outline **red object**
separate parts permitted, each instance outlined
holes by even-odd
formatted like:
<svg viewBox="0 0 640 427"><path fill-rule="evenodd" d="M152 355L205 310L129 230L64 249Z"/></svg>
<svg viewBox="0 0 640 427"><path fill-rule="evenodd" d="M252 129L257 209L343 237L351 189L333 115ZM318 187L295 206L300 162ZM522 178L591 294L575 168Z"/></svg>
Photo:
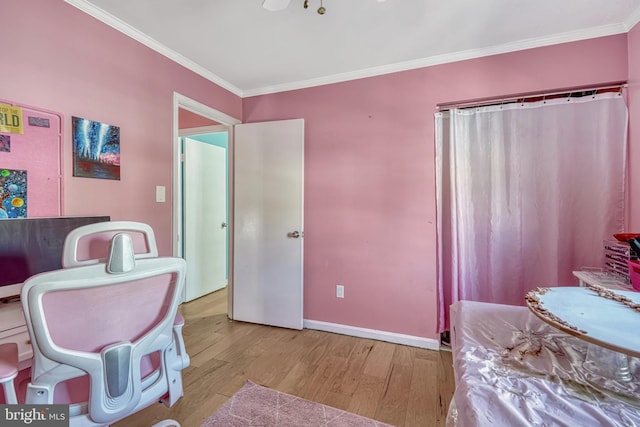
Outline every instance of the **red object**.
<svg viewBox="0 0 640 427"><path fill-rule="evenodd" d="M627 263L628 265L631 284L634 290L640 291L640 262L628 260Z"/></svg>
<svg viewBox="0 0 640 427"><path fill-rule="evenodd" d="M640 233L620 233L612 235L617 239L617 240L622 242L626 242L631 239L638 237L640 237Z"/></svg>

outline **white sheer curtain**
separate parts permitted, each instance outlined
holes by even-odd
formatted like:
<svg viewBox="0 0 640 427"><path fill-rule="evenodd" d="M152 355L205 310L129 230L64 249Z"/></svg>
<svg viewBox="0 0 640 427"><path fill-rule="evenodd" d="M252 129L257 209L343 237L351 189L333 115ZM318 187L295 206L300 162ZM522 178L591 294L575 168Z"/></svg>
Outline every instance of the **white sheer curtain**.
<svg viewBox="0 0 640 427"><path fill-rule="evenodd" d="M436 155L439 270L439 331L447 330L449 305L459 300L467 300L522 305L527 291L538 286L570 285L576 283L571 271L584 266L604 266L602 241L624 227L624 194L627 130L627 106L621 93L605 93L582 97L452 110L436 114Z"/></svg>

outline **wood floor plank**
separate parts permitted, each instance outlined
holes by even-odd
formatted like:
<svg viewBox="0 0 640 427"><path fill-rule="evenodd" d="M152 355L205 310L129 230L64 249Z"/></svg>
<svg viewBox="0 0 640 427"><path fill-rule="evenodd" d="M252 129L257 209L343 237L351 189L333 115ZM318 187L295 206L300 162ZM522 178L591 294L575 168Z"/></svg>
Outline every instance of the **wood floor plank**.
<svg viewBox="0 0 640 427"><path fill-rule="evenodd" d="M352 396L358 386L360 379L363 374L366 361L373 347L374 343L368 340L363 340L356 342L343 367L339 373L339 379L332 387L331 392L343 395Z"/></svg>
<svg viewBox="0 0 640 427"><path fill-rule="evenodd" d="M300 397L318 402L323 400L326 395L331 391L331 385L340 379L340 373L343 367L346 363L346 358L344 357L330 355L327 356L320 362L306 388L303 392Z"/></svg>
<svg viewBox="0 0 640 427"><path fill-rule="evenodd" d="M228 320L226 313L227 293L222 290L182 305L181 312L185 318L183 333L186 347L191 359L191 366L183 371L184 395L171 409L157 403L115 424L114 427L147 427L160 419L171 418L177 420L185 427L197 427L249 380L274 389L401 427L445 427L447 410L455 387L453 376L451 353L434 351L307 329L300 331L272 327Z"/></svg>
<svg viewBox="0 0 640 427"><path fill-rule="evenodd" d="M318 366L303 362L296 362L289 370L286 376L277 384L273 388L292 395L301 396L307 388L312 380L314 373Z"/></svg>
<svg viewBox="0 0 640 427"><path fill-rule="evenodd" d="M396 426L400 425L404 425L408 408L409 396L408 390L410 390L413 372L414 359L408 354L414 354L414 350L408 347L399 346L395 346L392 361L391 368L386 379L385 389L376 412L375 418L379 420Z"/></svg>
<svg viewBox="0 0 640 427"><path fill-rule="evenodd" d="M387 378L388 372L391 367L391 363L395 349L395 345L385 342L376 342L368 356L364 369L364 374L375 376L382 378Z"/></svg>
<svg viewBox="0 0 640 427"><path fill-rule="evenodd" d="M453 371L453 366L452 353L448 351L441 351L437 353L438 361L437 365L438 373L437 381L438 387L438 409L436 415L436 425L445 425L449 407L455 388L455 381Z"/></svg>
<svg viewBox="0 0 640 427"><path fill-rule="evenodd" d="M438 394L437 373L437 362L434 357L430 360L423 358L416 358L414 362L413 375L412 373L411 384L408 391L409 397L405 422L405 427L418 427L436 425L436 414L439 409L439 402L433 397Z"/></svg>
<svg viewBox="0 0 640 427"><path fill-rule="evenodd" d="M347 411L370 418L375 418L376 412L384 393L386 383L386 379L378 376L363 374L360 379L357 387L348 406Z"/></svg>

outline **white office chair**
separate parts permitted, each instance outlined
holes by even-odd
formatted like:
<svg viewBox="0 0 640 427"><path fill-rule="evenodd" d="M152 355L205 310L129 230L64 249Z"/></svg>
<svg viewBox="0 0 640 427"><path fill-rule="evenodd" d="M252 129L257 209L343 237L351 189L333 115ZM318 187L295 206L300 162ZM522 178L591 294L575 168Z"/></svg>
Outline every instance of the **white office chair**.
<svg viewBox="0 0 640 427"><path fill-rule="evenodd" d="M105 221L81 226L69 232L65 239L63 248L62 263L63 268L67 268L106 262L111 239L115 234L125 232L132 237L134 248L134 255L136 259L153 258L158 257L158 253L154 231L148 224L130 221Z"/></svg>
<svg viewBox="0 0 640 427"><path fill-rule="evenodd" d="M183 366L175 336L174 321L183 294L186 265L182 258L160 257L135 259L132 236L120 232L111 239L109 255L105 261L38 274L25 281L21 295L27 325L31 337L34 356L30 379L23 402L37 404L70 403L70 426L101 426L113 423L158 401L170 407L182 394L181 373ZM16 358L11 348L3 347L7 353L0 364L0 373L13 374L6 364ZM167 420L158 425L179 425L175 421ZM6 384L13 382L1 379Z"/></svg>
<svg viewBox="0 0 640 427"><path fill-rule="evenodd" d="M109 243L112 237L117 233L125 232L132 236L135 259L154 258L158 256L158 251L154 231L148 224L130 221L109 221L105 222L95 223L79 227L73 230L66 236L63 248L62 264L63 268L68 268L94 264L105 261L108 255ZM178 311L174 324L174 337L177 343L178 357L183 369L189 366L190 360L186 350L182 334L182 330L185 322L183 317Z"/></svg>

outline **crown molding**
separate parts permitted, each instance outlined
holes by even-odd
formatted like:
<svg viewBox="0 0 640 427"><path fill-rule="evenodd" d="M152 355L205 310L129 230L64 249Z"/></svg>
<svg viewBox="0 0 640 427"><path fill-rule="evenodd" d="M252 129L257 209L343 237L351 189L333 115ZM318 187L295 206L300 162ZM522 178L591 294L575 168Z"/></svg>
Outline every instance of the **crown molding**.
<svg viewBox="0 0 640 427"><path fill-rule="evenodd" d="M243 91L210 71L172 50L156 40L150 37L100 8L84 0L64 0L65 2L110 26L120 32L126 35L197 74L238 96L243 98Z"/></svg>
<svg viewBox="0 0 640 427"><path fill-rule="evenodd" d="M634 26L640 22L640 6L639 6L631 13L627 19L626 19L624 24L627 32L631 30Z"/></svg>
<svg viewBox="0 0 640 427"><path fill-rule="evenodd" d="M624 33L633 28L640 20L640 6L622 23L596 27L584 30L562 33L546 37L527 39L481 49L474 49L429 57L382 66L369 68L327 76L245 90L239 88L216 75L203 67L172 50L126 23L85 0L64 0L64 1L170 59L221 87L242 98L276 93L313 87L343 82L432 66L540 47Z"/></svg>
<svg viewBox="0 0 640 427"><path fill-rule="evenodd" d="M527 39L486 48L468 50L387 65L338 74L295 82L247 90L243 90L244 97L256 96L288 91L301 89L359 79L449 63L512 52L593 38L625 33L627 29L625 24L615 24L597 27L586 30L568 32L546 37Z"/></svg>

